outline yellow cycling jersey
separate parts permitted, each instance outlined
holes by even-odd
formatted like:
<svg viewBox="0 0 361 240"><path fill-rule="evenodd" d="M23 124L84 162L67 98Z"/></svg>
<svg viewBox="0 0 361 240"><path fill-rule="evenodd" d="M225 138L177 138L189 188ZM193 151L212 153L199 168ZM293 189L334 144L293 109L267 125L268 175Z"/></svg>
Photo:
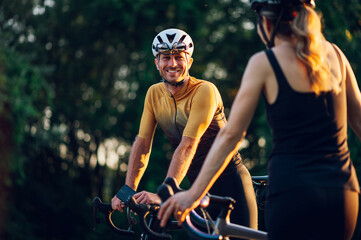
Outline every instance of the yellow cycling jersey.
<svg viewBox="0 0 361 240"><path fill-rule="evenodd" d="M164 83L158 83L151 86L146 95L145 102L138 135L143 138L152 139L157 125L158 124L167 137L174 149L178 146L183 136L200 139L198 147L188 173L191 172L197 173L201 166L220 128L226 124L223 103L219 91L213 83L204 80L200 80L190 76L188 84L181 85L180 91L173 95L165 88Z"/></svg>

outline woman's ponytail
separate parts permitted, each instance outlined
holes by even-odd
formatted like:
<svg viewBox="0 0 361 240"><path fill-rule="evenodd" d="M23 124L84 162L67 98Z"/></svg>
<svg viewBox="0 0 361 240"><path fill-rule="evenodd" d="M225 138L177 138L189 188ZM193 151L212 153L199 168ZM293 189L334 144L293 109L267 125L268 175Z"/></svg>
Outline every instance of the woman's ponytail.
<svg viewBox="0 0 361 240"><path fill-rule="evenodd" d="M336 77L331 74L330 65L327 60L327 51L324 51L325 38L324 37L321 30L321 21L319 15L311 8L307 6L302 6L290 26L293 34L297 38L296 48L296 52L299 59L306 64L312 88L316 94L318 94L323 91L328 91L331 89L337 93L340 89L340 87Z"/></svg>

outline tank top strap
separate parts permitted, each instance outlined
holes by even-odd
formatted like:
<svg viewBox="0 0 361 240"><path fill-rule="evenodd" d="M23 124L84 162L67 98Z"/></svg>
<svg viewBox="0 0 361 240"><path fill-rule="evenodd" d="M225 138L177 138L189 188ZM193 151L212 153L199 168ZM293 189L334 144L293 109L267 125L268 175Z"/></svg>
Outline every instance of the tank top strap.
<svg viewBox="0 0 361 240"><path fill-rule="evenodd" d="M292 91L292 89L289 84L278 62L272 50L268 49L269 50L265 50L265 52L271 65L276 77L278 83L280 88L284 88L288 89Z"/></svg>

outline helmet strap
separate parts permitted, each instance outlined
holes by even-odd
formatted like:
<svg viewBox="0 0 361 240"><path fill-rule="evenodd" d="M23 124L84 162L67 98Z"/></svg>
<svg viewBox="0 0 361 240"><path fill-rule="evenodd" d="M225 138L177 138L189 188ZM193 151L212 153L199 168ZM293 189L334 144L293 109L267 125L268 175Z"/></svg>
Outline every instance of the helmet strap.
<svg viewBox="0 0 361 240"><path fill-rule="evenodd" d="M184 83L185 79L181 80L181 81L176 83L172 83L168 81L163 78L160 80L160 81L168 84L172 86L176 87L180 86Z"/></svg>
<svg viewBox="0 0 361 240"><path fill-rule="evenodd" d="M274 45L275 44L271 42L268 38L266 34L262 23L263 19L262 20L262 15L259 14L259 25L261 32L261 33L263 37L266 42L266 46L268 50L269 49L273 47Z"/></svg>
<svg viewBox="0 0 361 240"><path fill-rule="evenodd" d="M278 17L273 29L271 33L271 36L269 40L266 34L262 23L263 19L262 20L262 16L259 12L259 22L260 28L262 35L265 40L267 45L267 49L274 47L274 39L279 28L281 20L285 11L285 7L284 9L283 7Z"/></svg>

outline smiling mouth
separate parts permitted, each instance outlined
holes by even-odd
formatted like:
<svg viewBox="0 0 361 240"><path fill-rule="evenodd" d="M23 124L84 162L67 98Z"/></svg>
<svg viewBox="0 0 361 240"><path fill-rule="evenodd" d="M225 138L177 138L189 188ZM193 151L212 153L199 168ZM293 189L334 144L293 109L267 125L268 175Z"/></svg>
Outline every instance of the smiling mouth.
<svg viewBox="0 0 361 240"><path fill-rule="evenodd" d="M172 73L177 73L181 71L179 70L166 70L167 72Z"/></svg>

